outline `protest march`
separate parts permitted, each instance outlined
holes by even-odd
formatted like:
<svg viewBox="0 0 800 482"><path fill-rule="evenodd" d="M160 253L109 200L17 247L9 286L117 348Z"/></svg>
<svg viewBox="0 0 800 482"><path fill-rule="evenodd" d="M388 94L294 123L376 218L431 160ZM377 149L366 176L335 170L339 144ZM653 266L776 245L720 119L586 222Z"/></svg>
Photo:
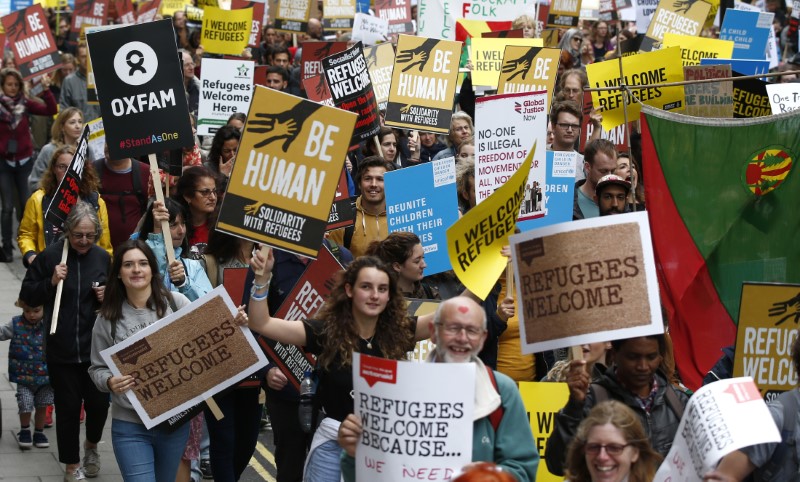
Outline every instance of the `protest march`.
<svg viewBox="0 0 800 482"><path fill-rule="evenodd" d="M0 327L12 400L4 397L1 477L55 477L37 458L51 447L58 478L169 482L260 480L284 482L517 481L623 482L800 481L800 253L800 179L793 162L800 149L800 3L777 0L155 0L22 0L0 4L2 63L0 70L0 278L19 267Z"/></svg>

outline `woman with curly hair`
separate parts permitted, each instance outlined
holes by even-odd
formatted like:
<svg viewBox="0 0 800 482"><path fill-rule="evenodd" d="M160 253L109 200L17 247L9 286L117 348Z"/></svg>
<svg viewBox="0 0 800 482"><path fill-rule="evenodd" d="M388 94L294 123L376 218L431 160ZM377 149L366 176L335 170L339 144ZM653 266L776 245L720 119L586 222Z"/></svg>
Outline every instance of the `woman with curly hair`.
<svg viewBox="0 0 800 482"><path fill-rule="evenodd" d="M596 405L581 423L575 437L570 445L567 460L566 480L573 482L623 482L652 482L662 458L651 446L637 415L626 405L618 401L611 400Z"/></svg>
<svg viewBox="0 0 800 482"><path fill-rule="evenodd" d="M439 294L430 286L422 281L424 276L424 270L427 266L424 257L424 253L420 238L415 234L403 231L397 231L389 234L385 239L378 241L373 241L368 248L367 255L376 256L389 265L397 274L399 288L404 297L423 299L440 299Z"/></svg>
<svg viewBox="0 0 800 482"><path fill-rule="evenodd" d="M317 370L319 381L315 399L326 414L316 431L307 460L304 479L319 482L338 482L340 478L340 448L337 442L338 427L346 416L354 412L352 370L352 352L356 352L396 360L404 359L407 351L412 350L416 341L429 338L433 313L416 319L408 317L404 299L399 289L396 273L379 259L372 256L359 257L349 265L325 302L313 318L305 321L271 318L266 302L268 285L274 258L270 250L266 258L259 252L252 257L251 265L256 274L249 304L251 329L279 342L303 346L309 352L317 355Z"/></svg>
<svg viewBox="0 0 800 482"><path fill-rule="evenodd" d="M40 188L32 194L25 205L24 214L19 226L17 242L23 257L23 262L27 267L32 263L37 254L58 240L61 231L44 217L45 210L52 200L61 181L65 176L75 152L75 147L67 145L62 145L52 154L48 168L44 173L40 183ZM107 208L104 200L98 195L99 180L91 162L85 162L79 189L80 198L95 207L102 227L102 234L98 241L99 246L112 255L112 246L109 233Z"/></svg>

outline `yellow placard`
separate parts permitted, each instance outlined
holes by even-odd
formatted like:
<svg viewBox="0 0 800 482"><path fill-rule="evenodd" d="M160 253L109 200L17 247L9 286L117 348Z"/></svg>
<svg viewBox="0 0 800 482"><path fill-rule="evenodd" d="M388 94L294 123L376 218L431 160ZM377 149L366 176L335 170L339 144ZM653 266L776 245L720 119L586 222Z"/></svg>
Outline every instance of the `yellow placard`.
<svg viewBox="0 0 800 482"><path fill-rule="evenodd" d="M700 59L705 58L720 58L727 59L731 58L734 46L734 42L729 40L724 40L667 33L664 37L662 44L664 48L677 46L681 48L681 58L684 66L700 65Z"/></svg>
<svg viewBox="0 0 800 482"><path fill-rule="evenodd" d="M720 0L704 0L712 6L705 21L703 28L708 29L712 28L718 11L720 6Z"/></svg>
<svg viewBox="0 0 800 482"><path fill-rule="evenodd" d="M395 58L394 46L388 42L374 46L364 46L364 53L376 100L380 109L385 110L389 95Z"/></svg>
<svg viewBox="0 0 800 482"><path fill-rule="evenodd" d="M530 427L539 453L540 460L536 477L536 482L562 482L564 477L551 474L547 469L547 465L544 463L545 451L547 440L554 430L556 413L566 405L569 395L569 390L566 383L535 382L519 382L519 388L521 397L529 418Z"/></svg>
<svg viewBox="0 0 800 482"><path fill-rule="evenodd" d="M187 6L193 5L190 0L162 0L160 6L160 11L162 15L166 15L173 16L176 11L184 11Z"/></svg>
<svg viewBox="0 0 800 482"><path fill-rule="evenodd" d="M654 13L645 36L640 45L640 51L649 52L658 49L666 33L672 33L691 36L699 36L708 14L711 8L710 4L703 1L688 1L660 0L658 7Z"/></svg>
<svg viewBox="0 0 800 482"><path fill-rule="evenodd" d="M350 30L352 29L356 12L356 4L355 0L323 0L323 7L324 15L323 24L326 29L337 30Z"/></svg>
<svg viewBox="0 0 800 482"><path fill-rule="evenodd" d="M791 355L792 346L798 335L797 325L800 320L800 311L796 308L800 302L800 285L744 283L741 296L733 372L734 377L751 376L763 395L769 399L778 392L789 390L797 385L797 377ZM781 165L772 165L777 171Z"/></svg>
<svg viewBox="0 0 800 482"><path fill-rule="evenodd" d="M542 47L543 43L542 39L516 38L472 38L471 42L470 59L473 69L471 73L472 77L473 85L480 86L486 86L496 88L498 84L498 78L501 70L504 53L507 46Z"/></svg>
<svg viewBox="0 0 800 482"><path fill-rule="evenodd" d="M219 8L207 6L204 10L201 43L206 51L210 53L233 55L241 55L243 51L248 45L250 32L252 25L253 8L249 8L233 10L224 10Z"/></svg>
<svg viewBox="0 0 800 482"><path fill-rule="evenodd" d="M550 4L549 12L547 22L547 27L566 28L577 26L581 11L581 0L553 0Z"/></svg>
<svg viewBox="0 0 800 482"><path fill-rule="evenodd" d="M469 211L446 231L450 262L457 276L464 286L481 299L485 299L508 263L508 258L501 254L501 249L508 244L508 237L514 233L517 219L525 192L527 179L536 149L535 142L525 161L507 182L494 191L491 195Z"/></svg>
<svg viewBox="0 0 800 482"><path fill-rule="evenodd" d="M629 87L683 81L683 65L681 59L681 48L671 47L653 52L643 53L622 58L622 68L625 75L624 84ZM631 89L641 102L660 109L669 110L683 110L685 103L684 90L682 86L675 87L652 87L644 89ZM623 94L620 90L592 91L593 106L603 108L603 128L608 131L624 123ZM600 62L589 64L586 68L590 84L594 88L618 86L620 82L620 74L619 61L613 62ZM637 119L641 110L639 102L628 102L628 118Z"/></svg>
<svg viewBox="0 0 800 482"><path fill-rule="evenodd" d="M260 86L256 86L239 148L219 215L217 229L305 256L316 257L328 222L329 214L357 117L354 113L320 104Z"/></svg>
<svg viewBox="0 0 800 482"><path fill-rule="evenodd" d="M461 47L460 42L404 35L399 35L385 120L387 126L443 133L449 132L457 80Z"/></svg>
<svg viewBox="0 0 800 482"><path fill-rule="evenodd" d="M561 49L534 47L506 46L498 81L498 94L526 92L547 91L547 112L549 112L560 60Z"/></svg>
<svg viewBox="0 0 800 482"><path fill-rule="evenodd" d="M204 11L203 9L198 7L187 5L185 8L186 16L187 20L194 22L202 22Z"/></svg>

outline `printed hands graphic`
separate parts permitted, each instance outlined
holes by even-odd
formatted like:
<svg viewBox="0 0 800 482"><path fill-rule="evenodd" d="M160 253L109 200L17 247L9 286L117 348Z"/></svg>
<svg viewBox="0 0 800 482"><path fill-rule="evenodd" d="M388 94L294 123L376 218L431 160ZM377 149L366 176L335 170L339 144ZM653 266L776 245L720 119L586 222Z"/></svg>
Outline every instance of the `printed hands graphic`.
<svg viewBox="0 0 800 482"><path fill-rule="evenodd" d="M502 73L513 73L508 79L509 82L521 74L522 80L525 80L527 75L530 71L535 57L538 52L539 48L531 48L522 56L516 59L511 59L502 66Z"/></svg>
<svg viewBox="0 0 800 482"><path fill-rule="evenodd" d="M794 323L797 324L800 319L800 293L789 300L782 302L774 303L772 308L769 309L769 317L784 315L780 320L775 323L775 327L794 317Z"/></svg>
<svg viewBox="0 0 800 482"><path fill-rule="evenodd" d="M277 113L257 113L253 116L257 119L248 122L247 132L258 133L268 133L269 135L259 142L254 145L255 148L260 148L280 139L284 139L282 150L288 153L288 148L297 137L302 130L303 123L317 110L322 107L320 104L303 102L300 102L288 111Z"/></svg>
<svg viewBox="0 0 800 482"><path fill-rule="evenodd" d="M396 61L400 63L409 63L401 72L406 72L418 64L418 70L422 72L430 58L430 53L439 41L438 39L426 39L421 45L413 49L406 49L400 52L396 57Z"/></svg>

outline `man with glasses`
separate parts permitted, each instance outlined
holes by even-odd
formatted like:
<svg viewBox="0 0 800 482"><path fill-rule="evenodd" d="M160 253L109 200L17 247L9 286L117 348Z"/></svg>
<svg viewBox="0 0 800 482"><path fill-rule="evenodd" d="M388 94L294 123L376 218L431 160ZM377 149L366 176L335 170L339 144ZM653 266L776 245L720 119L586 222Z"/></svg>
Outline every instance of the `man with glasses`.
<svg viewBox="0 0 800 482"><path fill-rule="evenodd" d="M188 103L189 111L192 115L197 116L198 110L201 84L199 80L196 76L194 71L196 65L190 52L184 49L179 49L178 51L181 56L182 61L184 85Z"/></svg>
<svg viewBox="0 0 800 482"><path fill-rule="evenodd" d="M457 296L441 303L430 327L432 341L437 345L428 362L437 363L476 363L476 374L472 461L494 462L504 470L514 475L519 482L535 481L539 460L539 455L530 428L528 417L515 382L504 374L487 369L477 356L487 338L487 319L484 309L469 297ZM350 414L340 426L338 441L348 455L342 459L342 474L345 481L355 481L355 470L353 457L362 432L361 419L356 415Z"/></svg>
<svg viewBox="0 0 800 482"><path fill-rule="evenodd" d="M586 360L571 360L567 380L570 395L567 404L556 414L554 430L546 445L545 456L548 470L555 475L563 475L567 451L580 423L595 405L608 400L616 400L625 404L637 414L646 430L652 448L664 457L669 452L688 398L686 394L673 388L663 373L659 370L666 348L664 335L651 335L612 341L613 364L597 383L591 383L590 374L585 370Z"/></svg>
<svg viewBox="0 0 800 482"><path fill-rule="evenodd" d="M613 174L616 168L616 160L617 154L615 146L612 142L604 139L597 139L587 144L584 153L584 169L586 173L586 179L578 181L575 185L573 213L573 220L598 217L600 212L596 199L596 193L597 185L601 178L609 174Z"/></svg>

